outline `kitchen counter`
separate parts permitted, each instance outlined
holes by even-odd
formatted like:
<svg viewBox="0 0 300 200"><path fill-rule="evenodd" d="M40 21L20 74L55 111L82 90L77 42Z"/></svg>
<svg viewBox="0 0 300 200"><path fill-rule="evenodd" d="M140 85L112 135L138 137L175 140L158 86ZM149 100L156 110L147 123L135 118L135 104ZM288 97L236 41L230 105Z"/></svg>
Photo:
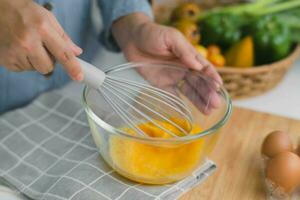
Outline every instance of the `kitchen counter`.
<svg viewBox="0 0 300 200"><path fill-rule="evenodd" d="M275 89L260 96L243 100L233 101L234 105L255 110L284 116L297 119L300 119L300 58L296 63L294 67L289 71L287 75L284 79ZM95 59L94 64L98 66L107 66L119 64L124 62L124 58L119 54L115 54L107 52L108 51L101 50L98 54L97 58ZM61 93L79 101L81 98L81 94L83 86L78 83L72 82L65 87L59 90ZM20 200L17 194L15 194L10 190L4 187L0 187L0 199L11 200Z"/></svg>
<svg viewBox="0 0 300 200"><path fill-rule="evenodd" d="M298 59L294 66L287 74L284 79L277 87L270 91L260 96L255 97L243 100L234 101L234 105L255 110L275 114L296 119L300 119L300 59Z"/></svg>

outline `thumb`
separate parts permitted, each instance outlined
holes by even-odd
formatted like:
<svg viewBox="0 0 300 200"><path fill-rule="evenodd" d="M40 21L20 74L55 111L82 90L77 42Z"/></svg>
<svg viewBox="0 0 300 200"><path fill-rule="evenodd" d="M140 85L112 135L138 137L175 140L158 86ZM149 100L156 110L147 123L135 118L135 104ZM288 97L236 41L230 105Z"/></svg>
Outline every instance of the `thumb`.
<svg viewBox="0 0 300 200"><path fill-rule="evenodd" d="M221 78L217 72L215 68L210 62L200 55L190 43L179 31L175 30L171 35L170 33L169 42L169 46L173 54L187 67L194 70L199 71L216 81L218 86L223 84L223 82Z"/></svg>
<svg viewBox="0 0 300 200"><path fill-rule="evenodd" d="M180 32L176 30L169 36L169 47L172 53L187 67L195 70L200 71L207 65L207 62L205 62L205 59L201 57L201 56L194 48L189 42Z"/></svg>
<svg viewBox="0 0 300 200"><path fill-rule="evenodd" d="M75 55L78 56L82 53L82 49L73 42L70 37L64 30L53 14L51 12L47 11L46 13L49 18L50 22L51 23L53 27L63 39L63 40L67 42Z"/></svg>

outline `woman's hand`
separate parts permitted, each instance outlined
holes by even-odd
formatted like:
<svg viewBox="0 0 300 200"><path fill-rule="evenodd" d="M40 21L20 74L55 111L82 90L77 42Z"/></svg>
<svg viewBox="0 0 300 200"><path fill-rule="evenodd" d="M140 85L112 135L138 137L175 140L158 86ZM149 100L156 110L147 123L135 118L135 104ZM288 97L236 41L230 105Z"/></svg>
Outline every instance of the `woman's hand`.
<svg viewBox="0 0 300 200"><path fill-rule="evenodd" d="M52 13L31 0L0 0L0 11L1 15L0 20L0 64L12 71L20 71L37 70L42 74L46 74L53 71L54 63L56 61L60 62L73 80L82 80L83 76L80 69L79 62L75 59L82 51L79 47L72 42Z"/></svg>
<svg viewBox="0 0 300 200"><path fill-rule="evenodd" d="M214 66L200 55L178 30L173 28L160 25L153 22L146 15L139 13L135 13L126 16L120 19L113 24L112 31L126 58L130 61L169 61L179 63L189 68L199 71L215 80L217 83L222 84L222 80L216 71Z"/></svg>
<svg viewBox="0 0 300 200"><path fill-rule="evenodd" d="M202 57L185 38L180 32L172 28L156 24L143 14L136 13L124 17L115 22L112 28L113 33L125 56L129 61L164 62L180 63L178 64L200 72L204 75L202 76L196 76L187 70L180 71L165 69L167 68L144 68L137 71L153 85L164 89L175 94L177 93L176 88L177 88L184 94L205 114L210 114L214 108L216 108L221 104L221 100L218 94L218 89L221 84L222 86L222 80L212 64Z"/></svg>

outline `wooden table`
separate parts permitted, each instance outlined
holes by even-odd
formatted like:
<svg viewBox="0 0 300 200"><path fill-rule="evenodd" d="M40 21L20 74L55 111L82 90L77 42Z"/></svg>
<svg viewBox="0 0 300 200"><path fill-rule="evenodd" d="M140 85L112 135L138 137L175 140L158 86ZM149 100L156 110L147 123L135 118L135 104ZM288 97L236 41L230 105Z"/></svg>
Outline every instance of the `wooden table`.
<svg viewBox="0 0 300 200"><path fill-rule="evenodd" d="M229 121L224 127L221 132L220 138L216 147L210 158L216 162L218 167L217 171L202 184L192 190L184 195L181 200L253 200L267 199L262 175L261 166L262 163L260 153L260 147L265 136L270 132L277 129L288 132L295 145L300 137L300 121L290 119L240 108L234 108L232 115Z"/></svg>

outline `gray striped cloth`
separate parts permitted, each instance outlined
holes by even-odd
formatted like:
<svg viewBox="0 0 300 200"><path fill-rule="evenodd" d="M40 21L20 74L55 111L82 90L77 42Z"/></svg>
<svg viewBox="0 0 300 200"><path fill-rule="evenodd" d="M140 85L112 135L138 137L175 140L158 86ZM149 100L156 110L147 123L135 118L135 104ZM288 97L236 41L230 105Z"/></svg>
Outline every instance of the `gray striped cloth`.
<svg viewBox="0 0 300 200"><path fill-rule="evenodd" d="M85 113L82 107L79 103L60 94L54 91L44 94L32 103L26 107L6 113L0 116L0 182L13 188L21 193L28 198L33 199L60 200L164 200L174 200L193 187L199 184L215 171L216 167L212 161L208 160L197 170L189 177L177 183L160 186L143 185L138 183L132 182L120 176L106 164L99 154L91 136Z"/></svg>

